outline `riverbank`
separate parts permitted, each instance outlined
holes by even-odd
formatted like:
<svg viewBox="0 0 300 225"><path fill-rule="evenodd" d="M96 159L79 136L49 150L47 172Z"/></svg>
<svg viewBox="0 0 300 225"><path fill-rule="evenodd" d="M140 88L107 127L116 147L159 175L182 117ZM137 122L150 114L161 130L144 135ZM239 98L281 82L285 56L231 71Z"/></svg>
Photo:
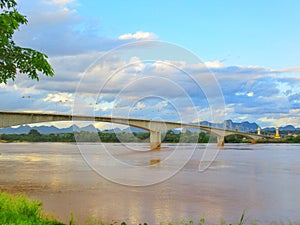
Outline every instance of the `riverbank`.
<svg viewBox="0 0 300 225"><path fill-rule="evenodd" d="M148 132L140 133L132 132L134 133L120 132L122 133L90 132L85 131L70 133L52 134L41 134L36 130L32 129L28 134L0 134L0 143L3 142L93 142L97 143L101 142L106 143L135 143L149 143L150 133ZM162 134L162 143L200 143L217 142L217 138L214 136L204 132L192 132L188 131L184 132L179 132L177 133L171 130L170 130ZM300 143L300 135L289 135L285 134L278 139L265 139L259 140L256 142L265 143ZM244 136L240 135L229 135L225 137L225 143L250 143L253 141Z"/></svg>
<svg viewBox="0 0 300 225"><path fill-rule="evenodd" d="M70 219L68 223L63 223L59 221L52 215L46 213L42 207L42 202L38 200L30 200L26 195L22 194L9 194L4 192L0 192L0 225L12 225L10 224L26 225L81 225L76 222L76 217L70 212ZM199 225L203 225L207 224L204 217L198 220L200 221L195 222L191 220L184 220L174 223L170 222L164 223L162 221L159 225ZM83 225L105 225L100 219L95 218L87 216ZM245 211L241 216L240 220L234 224L239 225L246 224L245 218ZM125 222L118 222L111 220L113 222L106 225L126 225L128 224ZM221 225L225 225L227 224L224 220L219 223ZM143 223L137 223L140 225L149 225L145 222ZM258 225L254 221L247 224ZM290 221L286 224L293 225ZM284 225L285 223L281 221L280 224ZM231 222L230 225L233 225Z"/></svg>
<svg viewBox="0 0 300 225"><path fill-rule="evenodd" d="M41 201L34 201L30 200L23 194L14 195L5 193L0 191L0 224L3 225L19 224L26 225L34 224L35 225L64 225L64 224L56 220L52 217L44 212L42 208L42 204Z"/></svg>

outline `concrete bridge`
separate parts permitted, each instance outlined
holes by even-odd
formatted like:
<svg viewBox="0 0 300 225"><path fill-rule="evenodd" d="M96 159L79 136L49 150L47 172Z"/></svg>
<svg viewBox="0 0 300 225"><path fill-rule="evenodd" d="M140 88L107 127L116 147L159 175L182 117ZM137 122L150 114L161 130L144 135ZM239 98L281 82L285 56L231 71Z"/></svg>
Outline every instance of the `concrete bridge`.
<svg viewBox="0 0 300 225"><path fill-rule="evenodd" d="M127 118L116 117L94 116L86 116L63 114L38 113L24 112L18 112L0 111L0 128L18 125L38 123L44 122L65 121L82 121L105 122L126 125L139 128L146 130L150 132L150 147L152 150L160 148L161 144L161 131L168 130L178 128L192 128L197 129L211 133L217 137L217 142L218 146L224 146L224 137L229 135L234 134L242 135L251 139L254 144L257 140L270 137L255 134L236 131L213 127L194 124L188 124L175 122L161 121Z"/></svg>

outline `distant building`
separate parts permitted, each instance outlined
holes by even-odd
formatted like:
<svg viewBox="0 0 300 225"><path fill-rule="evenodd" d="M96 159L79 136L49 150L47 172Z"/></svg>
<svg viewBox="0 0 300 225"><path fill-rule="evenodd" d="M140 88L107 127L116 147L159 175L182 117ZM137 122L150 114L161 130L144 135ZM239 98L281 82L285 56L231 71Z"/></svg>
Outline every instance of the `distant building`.
<svg viewBox="0 0 300 225"><path fill-rule="evenodd" d="M276 133L274 138L277 139L281 138L280 137L279 133L279 129L277 125L276 128Z"/></svg>

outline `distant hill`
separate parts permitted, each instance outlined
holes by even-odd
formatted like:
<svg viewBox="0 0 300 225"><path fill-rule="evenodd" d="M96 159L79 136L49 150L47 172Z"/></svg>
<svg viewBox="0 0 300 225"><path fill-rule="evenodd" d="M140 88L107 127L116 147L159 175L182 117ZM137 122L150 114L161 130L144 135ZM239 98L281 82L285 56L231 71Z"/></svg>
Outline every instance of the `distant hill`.
<svg viewBox="0 0 300 225"><path fill-rule="evenodd" d="M279 130L282 131L293 131L300 130L300 128L296 128L292 125L286 125L288 126L280 127L279 126ZM277 129L274 127L267 127L269 128L265 128L262 130L269 131L274 131Z"/></svg>
<svg viewBox="0 0 300 225"><path fill-rule="evenodd" d="M231 130L236 130L240 131L245 132L257 131L258 125L255 123L251 123L247 121L239 123L240 122L234 122L231 120L227 120L223 123L213 123L206 121L202 121L201 120L200 125L207 126L222 128L228 129Z"/></svg>
<svg viewBox="0 0 300 225"><path fill-rule="evenodd" d="M48 134L53 133L57 134L66 133L71 133L74 131L84 131L91 132L100 131L92 125L89 125L81 128L75 125L65 128L58 128L54 126L37 126L31 127L27 125L23 125L18 127L9 127L0 129L0 134L26 134L32 129L36 129L42 134ZM238 123L231 120L227 120L223 123L213 123L206 121L201 121L200 124L204 126L209 126L229 129L232 130L236 130L244 132L256 132L258 127L257 123L251 123L247 121ZM102 132L110 133L131 132L142 133L148 131L138 128L133 127L129 127L122 130L119 128L114 129L102 130ZM284 131L291 131L300 130L300 128L296 128L291 125L287 125L278 129ZM275 131L275 127L271 127L267 128L262 129L268 131ZM187 128L187 130L194 132L198 132L198 129ZM179 130L174 130L175 134L179 132ZM197 124L199 123L194 123Z"/></svg>
<svg viewBox="0 0 300 225"><path fill-rule="evenodd" d="M15 128L11 127L3 128L0 129L0 134L27 134L31 129L35 129L41 133L42 134L49 134L53 133L57 134L66 133L71 133L75 131L79 131L77 132L83 131L92 132L99 131L93 125L89 125L81 128L75 125L65 128L58 128L54 126L37 126L31 127L27 125L23 125Z"/></svg>

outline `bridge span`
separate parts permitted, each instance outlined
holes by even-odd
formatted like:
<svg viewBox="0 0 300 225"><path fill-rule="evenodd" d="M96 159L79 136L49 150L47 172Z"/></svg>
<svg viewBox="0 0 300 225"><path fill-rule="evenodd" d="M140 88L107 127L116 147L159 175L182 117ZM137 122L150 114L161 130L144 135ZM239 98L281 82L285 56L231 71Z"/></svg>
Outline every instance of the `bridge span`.
<svg viewBox="0 0 300 225"><path fill-rule="evenodd" d="M0 128L19 125L45 122L70 121L82 121L105 122L126 125L139 128L146 130L150 132L150 147L152 150L160 148L161 144L161 131L179 128L192 128L197 129L211 133L217 137L217 142L218 146L224 146L224 137L229 135L234 134L242 135L251 139L254 144L257 140L270 137L255 134L236 131L213 127L194 124L189 124L176 122L162 121L141 119L129 118L116 117L96 116L87 116L64 114L41 113L29 112L1 111L0 112Z"/></svg>

